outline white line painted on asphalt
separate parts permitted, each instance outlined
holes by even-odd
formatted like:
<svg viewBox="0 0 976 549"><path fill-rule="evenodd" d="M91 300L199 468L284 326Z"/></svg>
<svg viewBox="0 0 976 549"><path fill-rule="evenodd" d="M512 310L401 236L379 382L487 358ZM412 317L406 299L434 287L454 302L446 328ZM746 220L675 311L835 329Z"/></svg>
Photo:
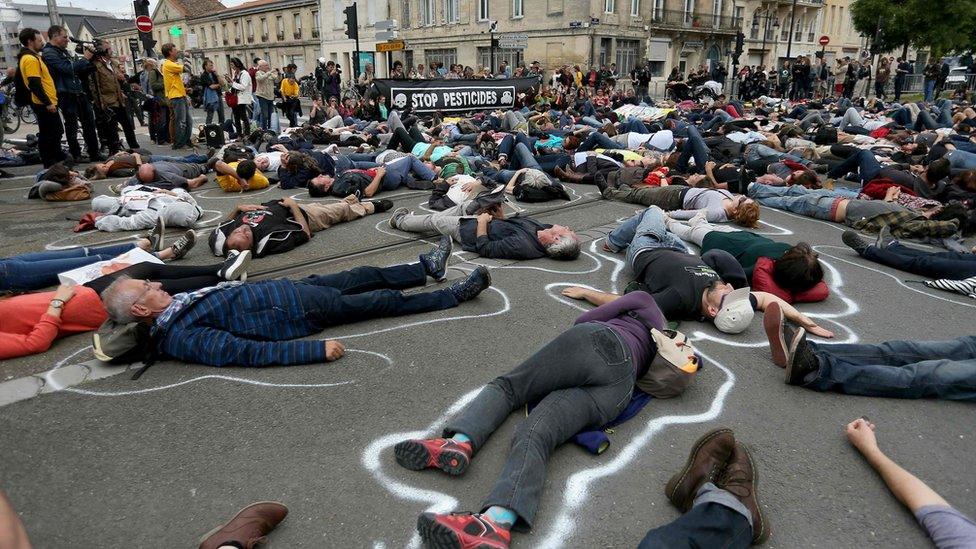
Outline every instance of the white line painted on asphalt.
<svg viewBox="0 0 976 549"><path fill-rule="evenodd" d="M326 388L352 384L356 381L350 381L321 384L297 384L273 383L232 376L215 374L208 374L179 382L161 386L135 390L114 392L106 391L97 391L82 389L75 387L64 387L64 391L90 396L103 396L108 397L129 396L150 393L174 388L196 382L210 379L221 380L263 387L278 388Z"/></svg>
<svg viewBox="0 0 976 549"><path fill-rule="evenodd" d="M555 293L551 290L555 288L576 287L580 287L595 291L603 291L588 285L578 283L564 282L558 282L554 283L551 283L545 286L544 291L551 297L557 301L580 311L585 312L591 310L579 304L583 302L564 297L561 293Z"/></svg>
<svg viewBox="0 0 976 549"><path fill-rule="evenodd" d="M914 287L907 284L898 276L891 273L853 261L841 258L823 251L827 248L842 250L848 250L848 248L830 245L817 245L812 248L820 254L845 263L892 278L901 286L913 292L917 293L939 300L976 309L976 303L959 301L945 297L936 293L932 293L925 291L919 288L927 288L926 286Z"/></svg>
<svg viewBox="0 0 976 549"><path fill-rule="evenodd" d="M771 236L780 236L791 235L795 233L793 231L784 227L770 223L764 220L759 220L759 224L766 225L776 230L779 232L767 232L753 231L757 234Z"/></svg>
<svg viewBox="0 0 976 549"><path fill-rule="evenodd" d="M716 392L708 409L698 414L664 416L651 419L608 463L576 472L567 479L560 508L556 514L555 522L548 533L537 546L545 548L556 548L566 546L568 537L574 532L578 523L578 515L587 499L592 485L598 480L615 475L623 470L634 461L655 435L670 426L710 422L719 417L724 408L726 398L735 384L736 378L732 371L710 356L702 353L703 357L708 360L726 375L726 379Z"/></svg>
<svg viewBox="0 0 976 549"><path fill-rule="evenodd" d="M388 434L374 440L365 448L361 456L361 465L372 474L376 483L397 498L429 504L425 511L439 513L449 512L457 507L458 501L453 497L441 492L416 487L397 480L383 471L381 457L398 442L409 439L432 437L441 429L448 419L456 414L474 399L484 386L482 386L463 395L429 425L421 430ZM419 535L415 531L408 545L408 547L419 547L420 543Z"/></svg>
<svg viewBox="0 0 976 549"><path fill-rule="evenodd" d="M610 276L611 288L611 293L619 293L619 277L625 265L624 261L601 252L602 247L597 246L597 241L606 241L606 236L592 241L590 245L590 251L607 260L612 262L615 266Z"/></svg>

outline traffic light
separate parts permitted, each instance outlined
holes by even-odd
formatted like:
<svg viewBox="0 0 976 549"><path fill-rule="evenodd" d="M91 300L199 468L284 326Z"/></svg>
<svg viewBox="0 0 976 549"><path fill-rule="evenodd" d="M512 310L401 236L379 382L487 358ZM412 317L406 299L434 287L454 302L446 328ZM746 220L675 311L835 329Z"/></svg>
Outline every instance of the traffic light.
<svg viewBox="0 0 976 549"><path fill-rule="evenodd" d="M343 10L346 17L346 27L345 34L349 39L358 40L358 22L357 7L356 3L354 3Z"/></svg>
<svg viewBox="0 0 976 549"><path fill-rule="evenodd" d="M149 0L134 0L133 4L134 6L134 12L136 16L141 15L150 15L149 8L150 3Z"/></svg>
<svg viewBox="0 0 976 549"><path fill-rule="evenodd" d="M734 56L737 57L743 52L744 44L744 33L740 31L736 33L736 39L734 52Z"/></svg>

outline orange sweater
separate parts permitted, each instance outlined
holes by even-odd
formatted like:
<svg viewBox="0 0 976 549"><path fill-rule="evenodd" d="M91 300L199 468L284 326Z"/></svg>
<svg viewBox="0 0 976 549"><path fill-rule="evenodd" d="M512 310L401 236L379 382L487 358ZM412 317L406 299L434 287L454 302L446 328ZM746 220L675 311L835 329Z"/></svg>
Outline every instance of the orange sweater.
<svg viewBox="0 0 976 549"><path fill-rule="evenodd" d="M50 302L54 298L55 292L45 292L21 295L0 300L0 359L7 359L45 352L56 338L72 334L96 330L107 318L105 309L97 293L88 287L79 286L74 296L68 302L59 318L45 314Z"/></svg>

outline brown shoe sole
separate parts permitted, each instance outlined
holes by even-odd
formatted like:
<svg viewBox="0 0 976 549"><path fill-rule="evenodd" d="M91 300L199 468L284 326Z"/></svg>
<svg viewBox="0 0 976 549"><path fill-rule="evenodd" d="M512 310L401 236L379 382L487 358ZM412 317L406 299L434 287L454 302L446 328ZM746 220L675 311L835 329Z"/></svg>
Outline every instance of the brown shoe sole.
<svg viewBox="0 0 976 549"><path fill-rule="evenodd" d="M242 513L246 510L254 506L264 504L271 504L280 505L283 507L287 508L283 503L275 501L258 501L250 504L241 509L228 521L216 527L202 536L197 542L197 546L201 545L209 538L225 527Z"/></svg>
<svg viewBox="0 0 976 549"><path fill-rule="evenodd" d="M740 443L746 454L753 473L752 487L751 492L756 502L756 506L758 513L758 524L753 524L753 537L752 542L755 546L761 544L768 540L770 533L758 496L758 469L753 461L751 452L748 446L743 443Z"/></svg>
<svg viewBox="0 0 976 549"><path fill-rule="evenodd" d="M698 439L688 457L684 468L673 476L668 482L665 489L666 495L674 506L684 511L683 502L675 502L675 493L688 474L697 455L703 446L715 437L721 434L727 433L732 434L732 430L727 428L718 428L707 432Z"/></svg>
<svg viewBox="0 0 976 549"><path fill-rule="evenodd" d="M782 368L786 367L788 359L788 348L783 333L784 315L781 308L778 303L774 302L765 309L763 317L763 326L768 339L773 362L778 366Z"/></svg>

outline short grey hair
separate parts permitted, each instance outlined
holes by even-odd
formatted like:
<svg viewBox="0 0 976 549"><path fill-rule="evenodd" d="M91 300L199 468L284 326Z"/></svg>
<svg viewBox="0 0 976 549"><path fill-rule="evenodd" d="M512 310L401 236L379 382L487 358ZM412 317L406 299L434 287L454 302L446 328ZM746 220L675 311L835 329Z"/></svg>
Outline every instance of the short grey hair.
<svg viewBox="0 0 976 549"><path fill-rule="evenodd" d="M130 277L123 275L118 277L107 287L102 292L100 296L107 312L109 318L120 324L128 324L139 320L132 314L132 307L139 298L139 292L126 289L122 286L123 281L131 280Z"/></svg>
<svg viewBox="0 0 976 549"><path fill-rule="evenodd" d="M545 247L548 257L561 260L575 260L580 254L580 242L578 238L575 234L564 234L557 238L556 240Z"/></svg>

